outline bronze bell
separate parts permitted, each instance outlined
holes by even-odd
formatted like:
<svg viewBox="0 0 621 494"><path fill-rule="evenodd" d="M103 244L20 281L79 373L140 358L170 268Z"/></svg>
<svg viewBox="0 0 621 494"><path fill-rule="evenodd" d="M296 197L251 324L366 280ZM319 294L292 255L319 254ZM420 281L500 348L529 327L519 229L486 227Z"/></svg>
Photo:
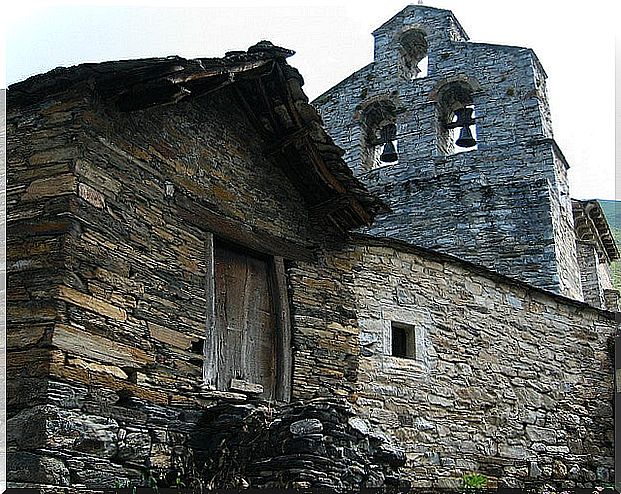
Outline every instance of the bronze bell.
<svg viewBox="0 0 621 494"><path fill-rule="evenodd" d="M463 107L454 111L457 118L456 122L451 124L451 128L461 127L459 137L455 142L456 145L463 148L469 148L474 146L477 144L469 127L475 123L475 122L472 116L473 108Z"/></svg>
<svg viewBox="0 0 621 494"><path fill-rule="evenodd" d="M463 148L469 148L475 146L477 143L473 136L469 126L463 126L460 130L459 138L455 142L456 145Z"/></svg>
<svg viewBox="0 0 621 494"><path fill-rule="evenodd" d="M391 141L387 141L384 145L382 153L380 156L380 160L385 163L389 163L397 161L398 157L395 147Z"/></svg>
<svg viewBox="0 0 621 494"><path fill-rule="evenodd" d="M381 141L384 145L382 152L380 156L380 161L385 163L389 163L397 161L398 155L394 145L392 142L396 136L396 126L393 124L388 124L383 127L380 131L381 137Z"/></svg>

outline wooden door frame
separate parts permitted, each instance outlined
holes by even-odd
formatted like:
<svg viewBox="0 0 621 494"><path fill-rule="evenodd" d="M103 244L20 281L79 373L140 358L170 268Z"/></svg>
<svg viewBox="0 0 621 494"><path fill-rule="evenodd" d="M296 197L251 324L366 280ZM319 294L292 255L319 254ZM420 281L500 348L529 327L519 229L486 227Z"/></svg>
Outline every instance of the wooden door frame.
<svg viewBox="0 0 621 494"><path fill-rule="evenodd" d="M276 366L275 387L275 400L285 402L290 402L292 382L292 352L291 317L287 286L286 274L283 257L267 254L263 255L269 259L268 266L268 281L274 308L275 322L275 362ZM221 359L222 350L220 346L221 338L217 337L215 297L215 260L214 251L216 239L212 233L207 233L206 246L206 333L204 349L203 383L208 389L217 390L218 363Z"/></svg>

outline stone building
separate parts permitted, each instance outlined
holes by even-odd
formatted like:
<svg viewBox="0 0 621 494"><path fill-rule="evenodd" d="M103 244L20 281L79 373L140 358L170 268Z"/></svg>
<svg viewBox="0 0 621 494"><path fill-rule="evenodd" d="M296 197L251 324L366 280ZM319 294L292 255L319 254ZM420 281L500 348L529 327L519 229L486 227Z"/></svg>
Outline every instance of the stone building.
<svg viewBox="0 0 621 494"><path fill-rule="evenodd" d="M334 141L347 151L345 159L360 179L390 206L392 211L381 216L368 231L373 235L389 236L458 256L542 288L578 299L582 298L575 244L572 233L572 210L566 174L568 164L553 138L546 88L546 73L531 49L469 42L468 36L450 11L412 4L374 31L374 61L321 95L315 102ZM398 157L392 163L378 160L385 140L380 134L385 128L392 128ZM454 128L456 116L465 109L474 115L468 126ZM467 129L475 138L459 147L455 142L464 131L457 132L460 128ZM420 72L425 60L425 72Z"/></svg>
<svg viewBox="0 0 621 494"><path fill-rule="evenodd" d="M612 233L603 212L602 208L597 201L593 200L588 201L572 200L573 212L576 238L577 252L579 262L582 288L585 301L597 307L606 307L614 310L618 308L619 293L614 289L611 276L610 264L619 258L619 253Z"/></svg>
<svg viewBox="0 0 621 494"><path fill-rule="evenodd" d="M303 77L285 61L292 52L264 42L220 59L151 59L81 65L37 76L9 87L7 115L8 325L8 478L13 486L71 487L78 490L142 485L354 488L403 485L457 487L465 473L480 472L496 485L595 485L613 477L613 366L610 342L616 330L614 296L606 282L605 264L618 254L595 202L574 203L576 237L562 154L553 141L545 97L544 73L531 50L468 43L464 31L449 11L411 5L376 31L376 61L321 97L317 103L328 130L302 91ZM476 151L452 154L451 113L473 106ZM392 153L388 141L396 148L396 160L377 168L376 157ZM418 71L427 56L427 77Z"/></svg>

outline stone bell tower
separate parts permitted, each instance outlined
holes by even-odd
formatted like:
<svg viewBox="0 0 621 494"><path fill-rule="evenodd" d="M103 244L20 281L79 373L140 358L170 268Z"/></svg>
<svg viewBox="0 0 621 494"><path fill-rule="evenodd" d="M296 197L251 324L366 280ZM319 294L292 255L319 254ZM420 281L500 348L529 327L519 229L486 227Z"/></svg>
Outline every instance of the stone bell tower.
<svg viewBox="0 0 621 494"><path fill-rule="evenodd" d="M545 289L582 300L567 176L568 164L553 137L546 88L546 74L532 49L472 42L451 11L411 4L374 31L374 61L318 97L314 102L335 142L346 150L345 158L356 175L393 210L379 217L366 234L391 237L450 254Z"/></svg>

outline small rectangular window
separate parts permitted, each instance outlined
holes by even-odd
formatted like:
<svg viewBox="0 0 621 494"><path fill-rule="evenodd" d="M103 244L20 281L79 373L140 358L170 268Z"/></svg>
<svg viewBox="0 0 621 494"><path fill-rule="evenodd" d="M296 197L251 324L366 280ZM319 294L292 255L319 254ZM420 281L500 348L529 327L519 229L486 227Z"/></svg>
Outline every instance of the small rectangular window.
<svg viewBox="0 0 621 494"><path fill-rule="evenodd" d="M416 358L415 329L413 326L393 321L391 324L391 336L392 356L403 358Z"/></svg>

